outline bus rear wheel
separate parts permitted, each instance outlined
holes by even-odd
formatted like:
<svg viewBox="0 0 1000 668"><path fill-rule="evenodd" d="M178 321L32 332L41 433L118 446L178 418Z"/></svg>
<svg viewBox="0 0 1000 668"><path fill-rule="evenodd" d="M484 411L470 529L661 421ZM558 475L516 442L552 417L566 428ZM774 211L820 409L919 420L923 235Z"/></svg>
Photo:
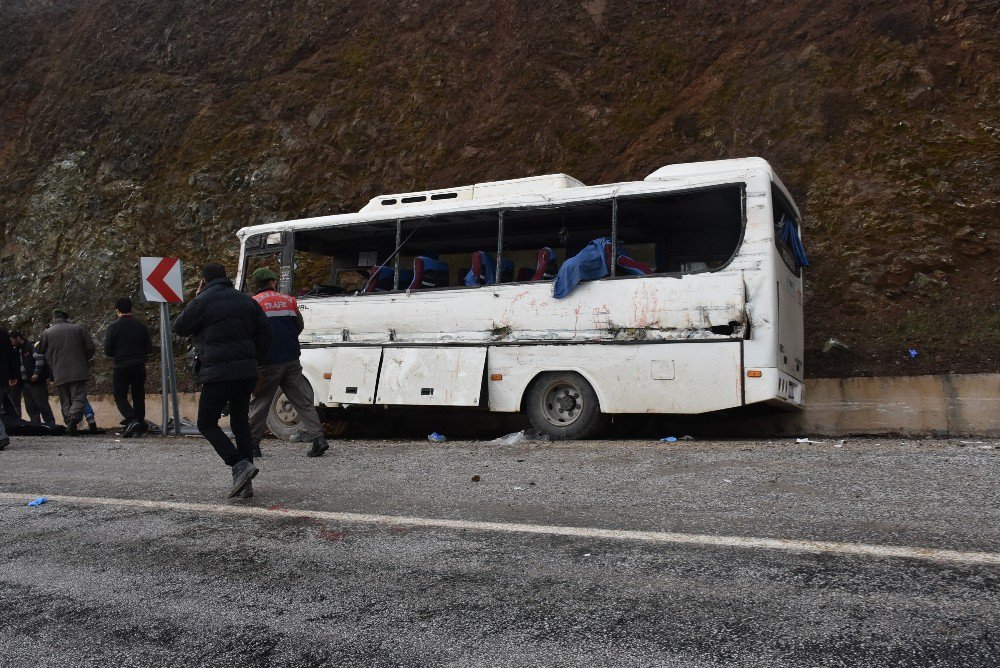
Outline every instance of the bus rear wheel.
<svg viewBox="0 0 1000 668"><path fill-rule="evenodd" d="M589 382L576 372L547 372L538 376L527 391L526 406L529 419L538 432L557 440L590 438L596 436L607 423L607 416L601 413L597 396Z"/></svg>

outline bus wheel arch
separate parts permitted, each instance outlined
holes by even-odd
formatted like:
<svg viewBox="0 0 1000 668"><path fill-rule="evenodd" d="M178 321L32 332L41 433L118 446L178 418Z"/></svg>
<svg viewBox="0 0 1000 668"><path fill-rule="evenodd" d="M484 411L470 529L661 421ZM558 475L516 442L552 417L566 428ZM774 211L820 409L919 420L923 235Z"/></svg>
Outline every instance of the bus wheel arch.
<svg viewBox="0 0 1000 668"><path fill-rule="evenodd" d="M599 397L591 382L582 374L575 371L558 370L538 373L529 383L522 399L522 406L533 426L538 432L557 440L594 438L606 425L609 417L601 411Z"/></svg>

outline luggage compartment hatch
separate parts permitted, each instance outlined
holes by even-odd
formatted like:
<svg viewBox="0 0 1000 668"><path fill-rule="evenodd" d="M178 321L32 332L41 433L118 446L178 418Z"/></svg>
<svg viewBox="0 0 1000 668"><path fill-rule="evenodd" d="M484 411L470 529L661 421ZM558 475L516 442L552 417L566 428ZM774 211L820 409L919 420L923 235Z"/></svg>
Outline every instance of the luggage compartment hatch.
<svg viewBox="0 0 1000 668"><path fill-rule="evenodd" d="M375 403L383 405L479 406L487 351L486 347L467 347L429 348L385 348Z"/></svg>
<svg viewBox="0 0 1000 668"><path fill-rule="evenodd" d="M380 362L382 357L382 347L345 347L331 349L331 362L327 401L331 403L352 404L374 404Z"/></svg>

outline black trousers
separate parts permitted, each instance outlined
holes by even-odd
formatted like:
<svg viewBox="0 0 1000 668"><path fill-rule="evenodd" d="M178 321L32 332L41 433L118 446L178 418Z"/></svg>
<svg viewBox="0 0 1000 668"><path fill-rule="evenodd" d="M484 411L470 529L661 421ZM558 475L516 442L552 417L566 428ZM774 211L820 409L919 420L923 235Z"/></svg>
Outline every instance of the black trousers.
<svg viewBox="0 0 1000 668"><path fill-rule="evenodd" d="M7 394L15 410L15 413L18 418L22 418L21 400L22 402L22 389L23 383L19 381L18 384L12 387L8 386L6 388Z"/></svg>
<svg viewBox="0 0 1000 668"><path fill-rule="evenodd" d="M146 370L144 365L131 366L113 369L112 386L114 398L119 411L126 422L135 419L143 423L145 419L145 390ZM131 393L131 403L128 401Z"/></svg>
<svg viewBox="0 0 1000 668"><path fill-rule="evenodd" d="M33 424L38 424L43 423L49 425L55 425L55 418L49 402L49 394L46 380L41 380L34 384L28 383L23 386L23 394L25 410L30 420Z"/></svg>
<svg viewBox="0 0 1000 668"><path fill-rule="evenodd" d="M256 378L205 383L202 386L198 412L197 427L199 431L211 444L226 464L232 466L244 459L253 461L252 440L249 423L249 409L252 392L257 382ZM236 440L235 446L220 427L218 423L226 403L230 406L230 425Z"/></svg>

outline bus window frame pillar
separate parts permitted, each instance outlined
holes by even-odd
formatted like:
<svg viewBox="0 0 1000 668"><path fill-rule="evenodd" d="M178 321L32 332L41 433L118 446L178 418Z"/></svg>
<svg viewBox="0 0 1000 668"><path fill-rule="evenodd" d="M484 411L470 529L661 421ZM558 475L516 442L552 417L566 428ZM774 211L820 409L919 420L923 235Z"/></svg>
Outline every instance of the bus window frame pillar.
<svg viewBox="0 0 1000 668"><path fill-rule="evenodd" d="M504 211L500 210L498 213L498 239L496 261L494 285L499 285L501 281L502 250L503 246L504 220Z"/></svg>
<svg viewBox="0 0 1000 668"><path fill-rule="evenodd" d="M611 201L612 206L611 217L611 243L612 247L611 264L609 268L610 276L615 278L616 274L617 254L618 232L618 204L617 197L613 197Z"/></svg>

